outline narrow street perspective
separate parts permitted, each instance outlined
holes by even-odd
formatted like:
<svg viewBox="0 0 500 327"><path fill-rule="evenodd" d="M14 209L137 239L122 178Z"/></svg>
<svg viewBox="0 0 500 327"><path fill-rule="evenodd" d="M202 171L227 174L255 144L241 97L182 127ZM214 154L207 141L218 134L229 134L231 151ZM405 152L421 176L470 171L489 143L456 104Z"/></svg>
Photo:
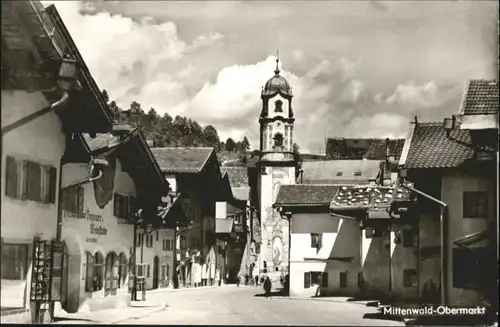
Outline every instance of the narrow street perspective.
<svg viewBox="0 0 500 327"><path fill-rule="evenodd" d="M148 294L148 303L152 306L158 304L157 308L132 309L133 314L124 312L131 309L109 312L106 316L90 315L58 320L57 324L80 323L110 323L143 325L150 324L180 324L191 325L200 324L223 325L331 325L376 326L401 326L405 323L392 321L364 318L376 312L376 308L367 307L365 302L350 302L345 298L320 298L316 300L298 299L291 299L274 290L270 298L265 298L263 289L250 286L237 287L233 285L226 287L196 288L179 291L160 290Z"/></svg>
<svg viewBox="0 0 500 327"><path fill-rule="evenodd" d="M498 1L140 1L100 1L2 0L0 209L1 213L1 322L26 324L345 325L494 325L498 320L498 164L499 158Z"/></svg>

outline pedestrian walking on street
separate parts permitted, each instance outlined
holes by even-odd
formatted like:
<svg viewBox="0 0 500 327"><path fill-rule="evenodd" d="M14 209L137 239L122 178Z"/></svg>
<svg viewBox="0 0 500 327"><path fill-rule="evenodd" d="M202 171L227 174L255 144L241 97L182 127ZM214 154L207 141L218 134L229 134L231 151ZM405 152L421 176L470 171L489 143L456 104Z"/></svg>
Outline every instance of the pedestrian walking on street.
<svg viewBox="0 0 500 327"><path fill-rule="evenodd" d="M240 285L240 277L238 274L236 277L236 284L238 288Z"/></svg>
<svg viewBox="0 0 500 327"><path fill-rule="evenodd" d="M258 287L259 285L259 278L257 274L255 277L255 286Z"/></svg>
<svg viewBox="0 0 500 327"><path fill-rule="evenodd" d="M264 282L263 288L264 286L265 294L266 298L270 298L270 296L272 285L271 281L268 276L267 276Z"/></svg>

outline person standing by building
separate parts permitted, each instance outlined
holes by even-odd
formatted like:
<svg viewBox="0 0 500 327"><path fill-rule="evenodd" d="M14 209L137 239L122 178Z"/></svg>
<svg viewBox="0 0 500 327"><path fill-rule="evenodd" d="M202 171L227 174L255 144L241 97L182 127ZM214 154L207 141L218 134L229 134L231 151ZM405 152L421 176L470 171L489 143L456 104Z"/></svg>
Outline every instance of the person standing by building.
<svg viewBox="0 0 500 327"><path fill-rule="evenodd" d="M264 282L263 288L264 286L265 294L266 298L270 298L270 296L272 285L270 278L267 276Z"/></svg>
<svg viewBox="0 0 500 327"><path fill-rule="evenodd" d="M240 285L240 277L238 274L236 277L236 284L238 288Z"/></svg>
<svg viewBox="0 0 500 327"><path fill-rule="evenodd" d="M255 277L255 286L258 287L259 285L259 277L257 274Z"/></svg>

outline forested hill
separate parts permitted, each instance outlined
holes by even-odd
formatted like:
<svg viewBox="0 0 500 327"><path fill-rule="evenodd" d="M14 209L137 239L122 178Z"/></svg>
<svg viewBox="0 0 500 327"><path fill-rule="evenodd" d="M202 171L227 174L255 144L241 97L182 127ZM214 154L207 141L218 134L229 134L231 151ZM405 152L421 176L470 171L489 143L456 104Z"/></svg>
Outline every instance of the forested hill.
<svg viewBox="0 0 500 327"><path fill-rule="evenodd" d="M175 147L179 146L206 147L214 147L219 151L227 152L244 153L249 150L250 145L246 137L239 141L235 141L230 138L224 141L220 140L216 129L213 125L202 126L196 121L187 117L177 116L173 117L166 113L160 116L153 107L145 111L141 106L139 102L133 101L128 108L122 108L118 107L115 101L110 101L107 91L103 89L103 95L107 101L117 123L127 123L134 126L140 126L145 136L149 140L154 140L154 147Z"/></svg>

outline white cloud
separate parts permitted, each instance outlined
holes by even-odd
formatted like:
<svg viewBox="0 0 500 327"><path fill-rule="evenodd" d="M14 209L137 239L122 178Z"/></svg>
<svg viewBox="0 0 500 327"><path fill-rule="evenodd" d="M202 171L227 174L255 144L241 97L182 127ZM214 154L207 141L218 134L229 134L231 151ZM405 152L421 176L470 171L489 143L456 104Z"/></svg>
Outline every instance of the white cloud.
<svg viewBox="0 0 500 327"><path fill-rule="evenodd" d="M394 93L386 99L386 103L390 104L394 104L407 105L411 107L417 107L426 108L434 106L439 103L438 99L440 90L434 81L419 85L412 81L406 84L402 84L397 86Z"/></svg>
<svg viewBox="0 0 500 327"><path fill-rule="evenodd" d="M85 9L80 2L70 1L53 2L63 19L86 63L100 88L107 89L110 95L121 107L126 108L134 100L138 101L146 108L154 106L159 113L170 111L173 106L179 109L183 107L182 102L186 100L187 92L184 85L180 84L170 76L170 71L164 69L166 63L176 61L188 53L212 45L223 37L220 33L214 33L198 36L191 42L179 38L176 24L170 21L159 24L151 17L145 16L137 23L130 18L119 15L112 15L107 12L102 12L92 15L80 15L80 9ZM49 5L50 1L43 4Z"/></svg>
<svg viewBox="0 0 500 327"><path fill-rule="evenodd" d="M342 100L346 102L349 102L354 103L358 100L362 93L364 88L364 86L362 82L358 80L352 80L348 85L342 94Z"/></svg>

